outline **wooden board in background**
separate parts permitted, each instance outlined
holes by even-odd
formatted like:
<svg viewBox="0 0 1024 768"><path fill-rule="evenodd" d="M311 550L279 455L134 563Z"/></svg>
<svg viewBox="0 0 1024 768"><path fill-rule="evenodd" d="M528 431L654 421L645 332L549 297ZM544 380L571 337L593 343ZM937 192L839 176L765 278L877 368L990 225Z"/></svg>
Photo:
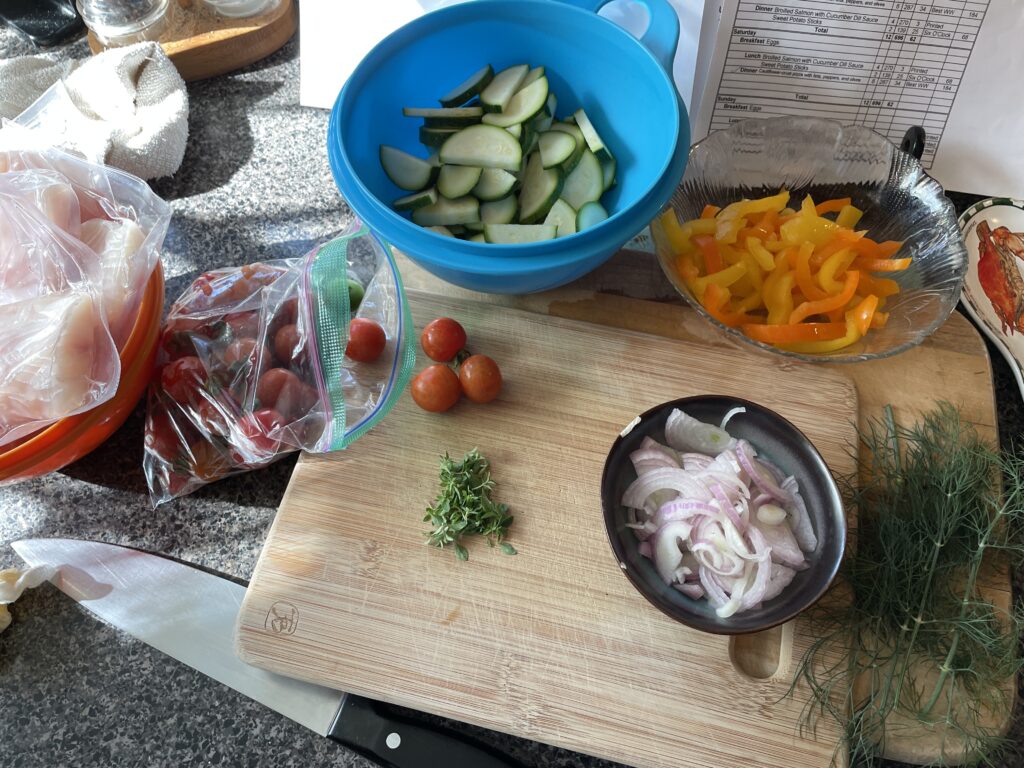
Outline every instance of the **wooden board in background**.
<svg viewBox="0 0 1024 768"><path fill-rule="evenodd" d="M409 293L417 327L439 315L457 315L467 328L473 347L499 359L508 379L500 401L483 406L462 402L451 415L427 414L404 396L386 420L347 451L300 460L251 582L240 616L238 646L242 659L274 671L645 768L729 766L822 766L828 764L840 736L833 723L823 723L815 741L795 733L803 698L783 699L789 683L784 674L758 681L738 670L729 655L744 654L744 645L686 628L647 604L622 574L606 540L599 493L600 470L613 439L636 414L662 401L693 394L716 393L750 397L779 411L807 433L836 472L850 472L856 390L844 375L753 353L698 345L487 305ZM437 492L438 454L460 455L476 446L492 460L500 498L517 514L511 539L521 554L507 557L477 541L471 546L469 563L424 545L423 510ZM268 630L268 613L281 602L298 616L292 635ZM780 633L801 654L809 641L798 622L792 634ZM756 672L759 658L744 667Z"/></svg>

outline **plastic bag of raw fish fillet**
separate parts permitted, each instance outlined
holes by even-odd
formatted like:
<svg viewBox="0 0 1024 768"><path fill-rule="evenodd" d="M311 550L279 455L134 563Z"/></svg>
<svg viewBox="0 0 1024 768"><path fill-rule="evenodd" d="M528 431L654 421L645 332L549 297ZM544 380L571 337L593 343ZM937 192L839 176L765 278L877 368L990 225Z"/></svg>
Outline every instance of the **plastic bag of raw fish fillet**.
<svg viewBox="0 0 1024 768"><path fill-rule="evenodd" d="M25 131L6 129L0 135L0 446L12 443L60 419L88 410L113 397L121 377L118 351L131 332L145 285L156 265L170 217L170 209L142 180L115 169L91 163L53 148L10 148L31 146L32 140Z"/></svg>
<svg viewBox="0 0 1024 768"><path fill-rule="evenodd" d="M385 416L406 385L415 358L414 333L400 277L390 250L358 222L337 237L300 258L274 260L221 269L200 275L170 308L157 353L157 371L150 386L143 465L154 506L186 494L218 479L259 468L295 451L326 452L346 447ZM345 355L351 318L370 320L382 331L383 347L378 358L358 362Z"/></svg>

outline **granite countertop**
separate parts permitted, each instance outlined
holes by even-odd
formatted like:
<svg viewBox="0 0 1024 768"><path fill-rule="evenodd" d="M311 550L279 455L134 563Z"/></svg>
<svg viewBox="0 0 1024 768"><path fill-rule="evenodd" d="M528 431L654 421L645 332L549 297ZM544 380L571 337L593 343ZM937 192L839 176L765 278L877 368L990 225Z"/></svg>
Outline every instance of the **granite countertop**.
<svg viewBox="0 0 1024 768"><path fill-rule="evenodd" d="M89 766L272 766L276 768L372 765L367 761L104 624L48 585L29 592L13 607L13 624L0 638L0 763L14 768ZM327 112L298 107L298 45L294 40L274 56L240 72L189 85L190 135L184 165L173 177L154 182L155 191L170 202L175 213L163 250L168 302L174 299L198 273L211 268L299 254L344 226L352 215L332 182L325 151ZM21 564L8 545L19 538L42 536L89 538L157 551L245 579L252 571L295 461L291 456L266 469L222 481L155 511L150 506L141 469L143 414L141 406L110 440L79 462L41 479L0 489L0 568ZM580 766L606 768L610 763L467 726L455 726L494 744L528 766ZM990 348L995 371L1001 435L1004 442L1022 433L1021 396L1004 361ZM33 52L0 28L0 57ZM83 42L64 48L63 55L87 56ZM971 198L956 197L959 209Z"/></svg>

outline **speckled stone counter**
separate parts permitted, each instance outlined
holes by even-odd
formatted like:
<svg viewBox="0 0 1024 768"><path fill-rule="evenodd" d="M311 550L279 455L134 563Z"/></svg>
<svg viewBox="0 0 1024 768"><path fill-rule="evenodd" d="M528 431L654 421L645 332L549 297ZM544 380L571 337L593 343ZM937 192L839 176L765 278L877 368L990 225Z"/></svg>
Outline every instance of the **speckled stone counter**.
<svg viewBox="0 0 1024 768"><path fill-rule="evenodd" d="M0 765L15 768L234 766L296 767L369 766L368 762L93 618L50 586L31 591L13 607L14 624L0 636ZM351 215L332 182L325 150L326 112L298 107L298 45L293 41L276 55L242 72L190 85L190 136L184 165L175 176L154 183L155 190L172 204L174 216L163 252L169 302L199 273L214 267L300 254L347 223ZM246 579L251 574L295 461L291 457L261 471L223 481L156 511L150 507L141 470L142 411L138 408L121 430L88 457L46 478L0 489L0 568L19 564L8 542L31 536L63 536L95 539L158 551ZM457 726L494 744L528 766L581 766L606 768L609 763L465 726ZM1021 434L1020 396L1003 360L993 352L1003 441ZM0 29L0 57L32 52L12 36ZM86 56L83 42L64 48L62 55Z"/></svg>

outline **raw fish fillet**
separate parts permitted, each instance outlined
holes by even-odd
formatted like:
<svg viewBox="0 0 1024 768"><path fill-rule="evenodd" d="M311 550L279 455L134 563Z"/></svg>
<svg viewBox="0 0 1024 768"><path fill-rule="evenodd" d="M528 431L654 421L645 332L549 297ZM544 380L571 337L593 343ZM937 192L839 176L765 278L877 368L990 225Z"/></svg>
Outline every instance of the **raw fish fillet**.
<svg viewBox="0 0 1024 768"><path fill-rule="evenodd" d="M134 323L140 291L133 291L132 286L139 284L136 273L148 265L136 262L135 256L145 240L145 232L131 220L92 219L81 223L81 241L98 254L103 277L102 288L103 301L110 331L119 350L130 333Z"/></svg>

